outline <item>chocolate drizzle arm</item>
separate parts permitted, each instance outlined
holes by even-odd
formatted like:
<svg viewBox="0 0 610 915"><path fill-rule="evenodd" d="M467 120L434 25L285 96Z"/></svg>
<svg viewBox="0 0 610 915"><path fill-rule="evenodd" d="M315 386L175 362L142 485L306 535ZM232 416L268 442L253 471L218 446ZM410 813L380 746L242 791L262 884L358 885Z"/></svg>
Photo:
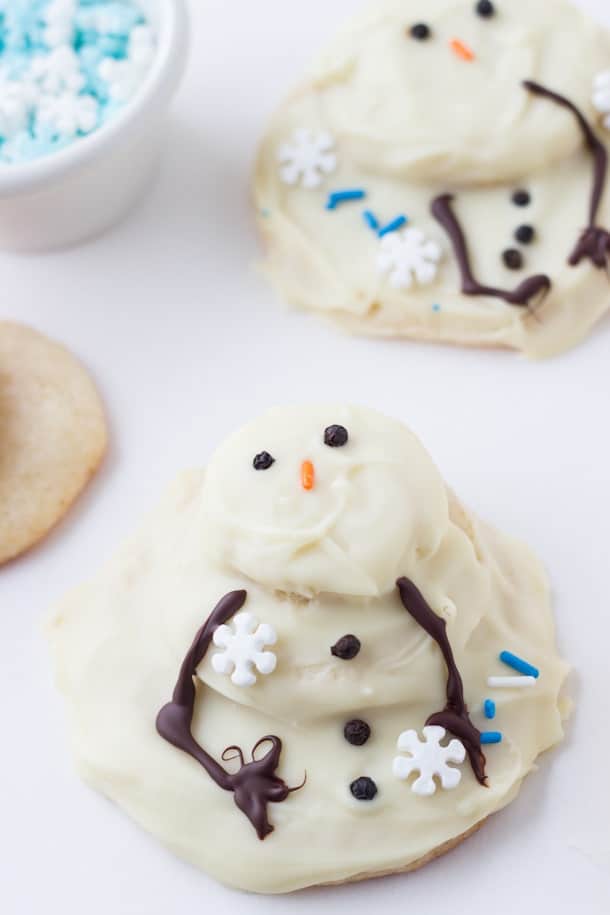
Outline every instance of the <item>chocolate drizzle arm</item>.
<svg viewBox="0 0 610 915"><path fill-rule="evenodd" d="M599 210L606 184L608 168L608 151L580 110L567 98L533 81L526 81L522 84L531 93L549 100L571 112L576 120L587 147L593 157L593 184L589 208L589 224L582 233L569 260L570 266L576 266L584 259L589 259L598 268L607 268L610 249L610 234L604 229L597 226Z"/></svg>
<svg viewBox="0 0 610 915"><path fill-rule="evenodd" d="M194 679L197 668L205 656L213 638L214 631L221 625L229 621L243 606L247 597L247 591L229 593L221 600L197 635L182 664L171 702L162 709L157 718L157 730L162 737L174 746L190 755L202 765L217 785L225 790L232 790L230 779L226 771L196 742L191 733L191 729L196 697L196 689Z"/></svg>
<svg viewBox="0 0 610 915"><path fill-rule="evenodd" d="M594 159L594 179L589 214L589 221L591 225L596 224L599 207L603 193L607 174L608 160L607 151L582 113L569 99L533 81L525 81L523 85L531 93L550 100L556 104L569 110L575 117L586 144Z"/></svg>
<svg viewBox="0 0 610 915"><path fill-rule="evenodd" d="M461 275L462 291L464 295L479 296L484 295L501 299L509 304L527 307L534 298L540 294L546 295L552 286L550 278L545 275L535 275L525 280L513 291L483 285L474 276L470 260L467 244L463 230L452 207L453 195L445 194L434 199L431 205L432 214L445 230L451 242Z"/></svg>
<svg viewBox="0 0 610 915"><path fill-rule="evenodd" d="M439 725L460 739L466 748L474 774L480 784L486 786L485 757L481 750L481 735L470 719L464 696L463 683L446 630L446 622L432 610L421 593L412 581L406 578L400 578L397 582L400 597L404 607L413 618L436 643L441 650L448 672L448 677L446 689L447 703L443 711L433 715L427 720L426 725Z"/></svg>
<svg viewBox="0 0 610 915"><path fill-rule="evenodd" d="M263 840L275 828L268 822L267 805L271 802L283 802L296 788L289 788L275 773L279 764L282 747L280 738L273 736L263 737L252 750L252 762L245 762L242 750L238 747L229 747L222 754L223 760L236 759L240 760L240 770L234 774L230 773L198 744L191 731L196 699L195 673L210 647L216 629L230 620L243 606L247 598L247 591L234 591L223 597L197 635L182 664L171 702L162 708L157 717L156 728L162 738L197 761L220 789L233 792L236 805L248 818L256 830L259 839ZM260 759L256 759L256 751L266 742L271 746ZM235 750L237 755L228 758L228 752Z"/></svg>

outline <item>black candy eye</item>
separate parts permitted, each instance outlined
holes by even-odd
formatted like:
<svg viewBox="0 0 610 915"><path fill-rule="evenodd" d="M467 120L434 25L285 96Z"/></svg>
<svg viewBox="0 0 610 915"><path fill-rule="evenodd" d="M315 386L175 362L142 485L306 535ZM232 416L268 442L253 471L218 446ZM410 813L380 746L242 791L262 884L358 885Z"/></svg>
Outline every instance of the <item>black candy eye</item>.
<svg viewBox="0 0 610 915"><path fill-rule="evenodd" d="M253 461L253 466L255 470L259 471L268 470L275 462L275 460L268 452L264 451L257 455L256 455Z"/></svg>
<svg viewBox="0 0 610 915"><path fill-rule="evenodd" d="M340 425L332 425L325 430L324 437L324 441L327 446L335 448L344 446L348 443L349 435L347 429Z"/></svg>
<svg viewBox="0 0 610 915"><path fill-rule="evenodd" d="M424 41L431 37L431 30L429 26L425 23L417 23L411 27L410 32L411 37L419 41Z"/></svg>
<svg viewBox="0 0 610 915"><path fill-rule="evenodd" d="M496 12L494 4L489 0L479 0L475 7L476 14L484 18L489 18L494 16Z"/></svg>

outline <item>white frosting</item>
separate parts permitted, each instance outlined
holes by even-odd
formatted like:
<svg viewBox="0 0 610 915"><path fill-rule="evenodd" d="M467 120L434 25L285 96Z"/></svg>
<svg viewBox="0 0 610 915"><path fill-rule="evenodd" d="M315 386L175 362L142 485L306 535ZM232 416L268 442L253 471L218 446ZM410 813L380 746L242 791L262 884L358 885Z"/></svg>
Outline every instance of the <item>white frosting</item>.
<svg viewBox="0 0 610 915"><path fill-rule="evenodd" d="M58 681L68 703L74 751L82 776L181 856L229 884L255 891L275 893L404 867L460 835L512 800L539 753L562 738L562 706L557 698L567 670L556 651L546 576L528 549L482 525L461 507L416 439L398 423L356 407L293 408L272 411L230 439L213 458L208 472L185 473L141 530L93 581L70 595L55 612L50 631ZM240 745L247 760L259 738L274 733L284 742L278 772L289 786L306 785L267 812L276 830L262 843L228 792L220 790L195 761L160 738L155 729L156 714L170 698L183 659L195 635L221 597L235 588L248 590L244 612L264 622L263 636L275 635L276 669L245 689L215 667L213 645L198 669L194 738L219 761L226 748ZM495 698L502 744L487 748L489 788L481 788L467 763L460 764L460 783L443 768L438 745L423 768L457 784L425 798L410 790L417 773L404 782L392 773L398 737L407 730L422 732L428 717L444 707L446 671L439 649L403 608L392 580L399 574L413 579L433 609L445 619L475 726L485 731L484 699ZM541 670L534 690L490 690L486 678L507 672L497 658L504 649L520 655ZM349 745L342 734L346 721L364 718L373 734L363 747ZM333 657L329 649L348 632L360 638L362 649L352 662ZM359 802L350 794L349 785L363 775L374 780L379 791L372 802ZM348 445L334 450L323 444L324 428L337 422L349 429ZM315 463L317 484L309 493L301 489L299 467L304 458ZM265 449L276 459L269 471L254 471L251 459Z"/></svg>
<svg viewBox="0 0 610 915"><path fill-rule="evenodd" d="M603 115L602 121L605 128L610 130L610 70L606 70L596 75L593 86L593 104L596 111Z"/></svg>
<svg viewBox="0 0 610 915"><path fill-rule="evenodd" d="M523 89L523 79L533 79L570 98L595 125L603 101L601 89L592 97L593 78L610 66L610 38L564 0L513 0L496 4L497 15L487 20L475 15L473 0L383 0L345 29L299 89L275 116L260 152L255 179L255 199L264 216L260 222L268 247L267 272L284 299L319 312L355 332L517 348L534 358L555 354L579 342L610 306L607 274L587 261L574 268L567 261L586 222L592 183L592 159L571 113ZM513 289L527 276L540 273L550 276L553 288L536 312L490 297L462 296L459 271L446 234L430 213L431 200L448 190L456 194L455 208L464 229L476 277L485 285ZM393 271L379 273L379 241L362 219L363 209L371 210L383 225L399 214L408 216L410 226L443 251L443 259L423 283L407 283ZM296 126L333 135L338 168L316 193L288 187L279 178L275 152ZM366 191L366 202L346 203L329 213L324 206L328 190L359 187ZM453 36L465 41L476 54L472 62L459 59L448 46ZM513 246L523 251L524 269L507 269L501 254ZM513 235L520 224L532 224L537 234L533 244L520 247ZM429 24L433 34L428 41L415 41L408 28L420 20ZM511 202L512 193L522 186L531 192L532 205L520 209ZM600 211L599 224L610 228L610 193L607 188Z"/></svg>

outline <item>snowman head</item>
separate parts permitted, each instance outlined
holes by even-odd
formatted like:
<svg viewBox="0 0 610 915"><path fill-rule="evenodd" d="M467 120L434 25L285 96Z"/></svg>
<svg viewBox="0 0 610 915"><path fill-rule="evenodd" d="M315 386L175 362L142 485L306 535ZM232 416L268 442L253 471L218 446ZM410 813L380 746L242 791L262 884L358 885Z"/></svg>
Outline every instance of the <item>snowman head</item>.
<svg viewBox="0 0 610 915"><path fill-rule="evenodd" d="M203 497L206 549L225 567L270 589L286 591L307 597L323 592L371 598L394 589L396 578L410 568L415 560L435 553L448 525L447 497L442 478L418 441L404 426L370 410L352 407L295 406L273 409L231 437L214 456L207 471Z"/></svg>
<svg viewBox="0 0 610 915"><path fill-rule="evenodd" d="M322 97L325 119L356 161L375 172L388 172L422 182L449 180L462 184L514 180L573 153L581 138L568 118L537 104L522 87L523 80L533 79L556 88L592 117L591 74L607 68L610 51L607 36L564 0L383 0L353 24L318 62L318 84L325 89ZM549 22L554 33L549 41Z"/></svg>

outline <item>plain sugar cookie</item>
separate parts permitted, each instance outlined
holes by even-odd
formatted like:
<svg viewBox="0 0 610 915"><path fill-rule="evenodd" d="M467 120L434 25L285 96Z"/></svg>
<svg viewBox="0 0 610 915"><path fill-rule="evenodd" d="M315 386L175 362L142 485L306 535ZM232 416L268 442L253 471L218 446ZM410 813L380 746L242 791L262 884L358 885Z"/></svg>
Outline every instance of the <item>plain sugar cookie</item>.
<svg viewBox="0 0 610 915"><path fill-rule="evenodd" d="M75 591L54 612L49 631L58 683L69 709L72 744L81 776L180 856L229 885L260 893L276 893L412 870L454 847L513 799L541 753L562 739L565 707L559 696L568 669L557 653L547 577L528 548L481 523L459 504L416 437L403 425L364 408L326 405L274 409L227 439L204 470L182 474L157 510L94 579Z"/></svg>
<svg viewBox="0 0 610 915"><path fill-rule="evenodd" d="M610 202L607 155L610 138L610 35L565 0L380 0L345 27L273 118L259 153L253 191L266 248L266 273L285 300L335 321L348 330L368 334L517 349L534 358L554 355L580 342L610 306Z"/></svg>
<svg viewBox="0 0 610 915"><path fill-rule="evenodd" d="M103 407L93 383L83 367L66 349L30 328L17 324L0 322L0 563L14 558L41 540L65 514L98 467L106 450L107 436Z"/></svg>

